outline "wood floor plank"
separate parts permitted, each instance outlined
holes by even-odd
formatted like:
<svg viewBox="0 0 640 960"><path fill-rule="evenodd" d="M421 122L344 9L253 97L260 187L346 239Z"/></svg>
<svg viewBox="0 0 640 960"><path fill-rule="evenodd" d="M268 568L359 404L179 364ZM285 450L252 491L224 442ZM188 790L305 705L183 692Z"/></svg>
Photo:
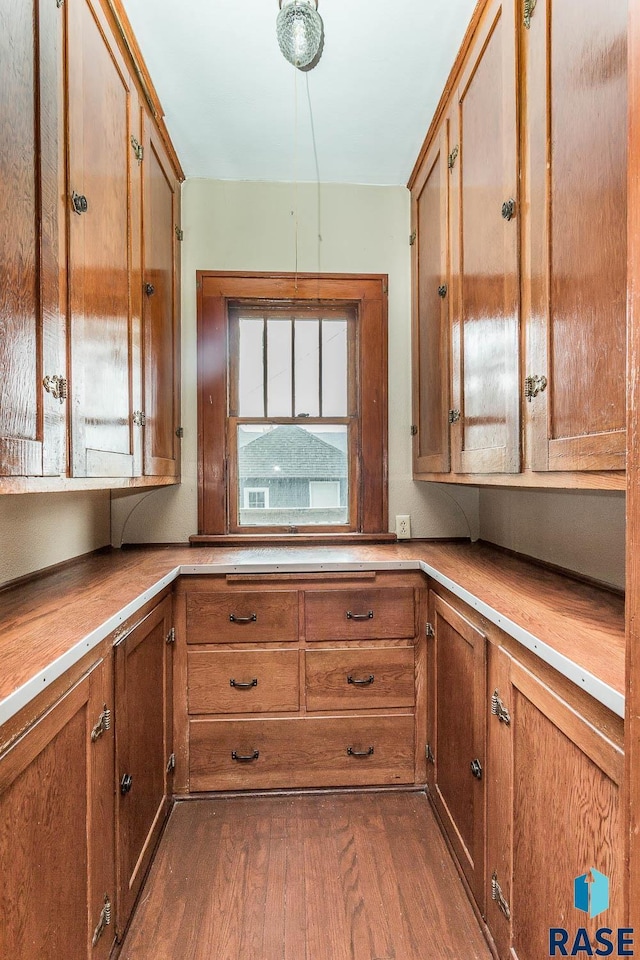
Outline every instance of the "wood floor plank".
<svg viewBox="0 0 640 960"><path fill-rule="evenodd" d="M426 956L449 960L490 960L491 956L425 796L418 793L358 792L276 797L218 798L180 802L174 808L121 953L121 960L286 960L423 960Z"/></svg>

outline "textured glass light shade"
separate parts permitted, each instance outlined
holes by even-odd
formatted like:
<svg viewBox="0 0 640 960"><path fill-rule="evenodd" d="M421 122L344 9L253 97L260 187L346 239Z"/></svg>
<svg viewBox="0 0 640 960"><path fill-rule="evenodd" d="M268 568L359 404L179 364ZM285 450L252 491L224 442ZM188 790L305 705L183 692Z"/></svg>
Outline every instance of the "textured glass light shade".
<svg viewBox="0 0 640 960"><path fill-rule="evenodd" d="M281 0L281 8L278 15L276 25L278 42L282 53L287 60L299 69L307 66L316 58L321 46L323 30L322 20L317 10L317 2L313 0Z"/></svg>

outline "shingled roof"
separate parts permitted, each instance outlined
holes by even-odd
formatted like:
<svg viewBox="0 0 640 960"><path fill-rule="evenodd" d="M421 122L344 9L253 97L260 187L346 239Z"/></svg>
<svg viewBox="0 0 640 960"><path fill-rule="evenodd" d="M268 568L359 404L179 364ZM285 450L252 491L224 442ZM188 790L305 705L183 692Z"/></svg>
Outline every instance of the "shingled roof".
<svg viewBox="0 0 640 960"><path fill-rule="evenodd" d="M238 450L239 470L241 479L250 478L309 478L338 479L347 477L347 459L344 453L305 429L294 425L282 425L243 446ZM277 465L281 470L274 470Z"/></svg>

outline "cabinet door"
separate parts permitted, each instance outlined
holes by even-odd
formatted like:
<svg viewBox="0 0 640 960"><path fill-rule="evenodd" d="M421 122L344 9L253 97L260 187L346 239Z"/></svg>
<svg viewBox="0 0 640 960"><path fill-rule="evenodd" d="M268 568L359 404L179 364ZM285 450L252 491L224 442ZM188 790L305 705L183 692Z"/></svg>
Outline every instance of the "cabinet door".
<svg viewBox="0 0 640 960"><path fill-rule="evenodd" d="M116 767L117 789L116 828L116 853L118 876L118 935L123 934L148 866L168 809L169 781L168 761L171 755L171 646L166 642L170 628L171 598L162 601L116 648Z"/></svg>
<svg viewBox="0 0 640 960"><path fill-rule="evenodd" d="M458 418L451 428L453 471L465 473L514 473L520 470L519 408L519 303L516 78L514 4L492 0L488 3L458 88L450 133L450 148L455 155L451 181L452 225L452 339L453 415ZM512 215L505 206L510 200L516 204Z"/></svg>
<svg viewBox="0 0 640 960"><path fill-rule="evenodd" d="M69 125L70 323L72 390L72 463L74 476L101 477L129 477L133 475L131 366L130 225L130 187L132 150L129 127L131 82L121 56L109 42L105 17L95 0L68 0Z"/></svg>
<svg viewBox="0 0 640 960"><path fill-rule="evenodd" d="M607 3L591 0L578 4L549 0L538 0L529 30L522 29L526 68L530 218L524 246L531 263L527 334L527 376L545 377L549 385L525 406L531 425L533 470L623 470L625 465L627 78L626 46L627 2Z"/></svg>
<svg viewBox="0 0 640 960"><path fill-rule="evenodd" d="M415 234L413 265L414 289L413 326L413 421L415 428L413 443L413 473L448 473L450 469L449 426L448 420L449 402L449 285L448 174L447 164L448 146L448 120L446 120L434 145L425 160L422 172L413 189L412 215Z"/></svg>
<svg viewBox="0 0 640 960"><path fill-rule="evenodd" d="M0 76L3 100L0 118L0 207L3 216L0 237L0 262L2 269L0 294L0 471L3 476L47 476L65 473L65 388L59 379L46 381L55 395L45 392L43 378L66 378L64 339L64 214L59 200L64 192L64 163L61 155L63 135L63 12L45 0L16 0L0 8Z"/></svg>
<svg viewBox="0 0 640 960"><path fill-rule="evenodd" d="M429 675L431 679L428 726L433 763L428 768L429 788L445 829L480 909L484 909L484 790L485 744L485 661L486 637L439 596L430 591L429 603L431 623L434 631L429 657Z"/></svg>
<svg viewBox="0 0 640 960"><path fill-rule="evenodd" d="M164 148L148 116L144 114L144 158L142 163L143 187L143 351L144 361L143 400L145 417L144 434L144 475L178 477L180 472L180 444L176 432L180 422L180 359L178 319L179 311L177 277L179 266L179 251L177 239L179 187Z"/></svg>
<svg viewBox="0 0 640 960"><path fill-rule="evenodd" d="M111 664L100 664L74 687L0 758L0 897L3 918L0 927L0 956L17 960L106 960L113 944L113 926L100 924L106 899L113 901L113 804L111 787L113 764L113 736L109 730L93 741L91 733L111 693Z"/></svg>

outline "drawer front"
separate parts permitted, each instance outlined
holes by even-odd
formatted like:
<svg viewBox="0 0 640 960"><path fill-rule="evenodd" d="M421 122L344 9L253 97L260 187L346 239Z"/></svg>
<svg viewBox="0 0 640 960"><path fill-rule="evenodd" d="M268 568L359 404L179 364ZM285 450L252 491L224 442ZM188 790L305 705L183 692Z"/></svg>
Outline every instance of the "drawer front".
<svg viewBox="0 0 640 960"><path fill-rule="evenodd" d="M227 714L298 711L299 707L299 656L297 650L242 651L190 650L188 654L188 701L190 714Z"/></svg>
<svg viewBox="0 0 640 960"><path fill-rule="evenodd" d="M295 718L279 720L190 720L190 792L236 789L407 784L414 782L414 719L410 714L383 717Z"/></svg>
<svg viewBox="0 0 640 960"><path fill-rule="evenodd" d="M196 593L188 594L186 603L187 643L219 643L269 641L282 642L296 641L298 636L298 594L294 591L276 591L272 592Z"/></svg>
<svg viewBox="0 0 640 960"><path fill-rule="evenodd" d="M306 650L305 655L306 704L309 710L357 709L413 706L415 685L414 672L414 648L359 648L340 650Z"/></svg>
<svg viewBox="0 0 640 960"><path fill-rule="evenodd" d="M412 638L415 633L414 592L412 587L386 587L316 592L308 591L305 596L305 615L306 637L308 641L330 640Z"/></svg>

